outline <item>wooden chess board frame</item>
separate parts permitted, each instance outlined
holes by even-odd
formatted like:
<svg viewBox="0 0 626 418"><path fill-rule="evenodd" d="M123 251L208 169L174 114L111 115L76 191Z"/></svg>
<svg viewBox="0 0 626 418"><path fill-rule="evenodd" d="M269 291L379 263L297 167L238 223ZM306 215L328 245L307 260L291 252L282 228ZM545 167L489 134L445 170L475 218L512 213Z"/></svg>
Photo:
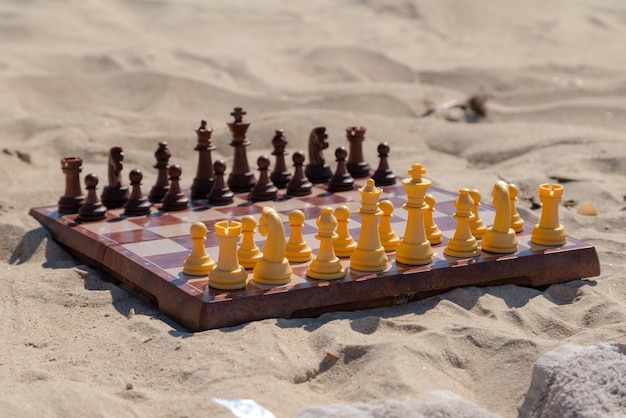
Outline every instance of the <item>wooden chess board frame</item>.
<svg viewBox="0 0 626 418"><path fill-rule="evenodd" d="M600 275L600 266L595 247L568 236L565 246L547 247L530 243L531 224L526 223L524 231L518 234L519 246L517 253L504 255L483 252L479 257L468 259L451 258L442 253L457 225L453 218L455 194L433 187L429 191L436 199L434 219L443 233L443 243L433 246L433 263L423 266L406 266L395 262L395 252L387 253L389 260L387 271L379 273L368 273L350 270L349 259L341 259L347 273L344 279L328 281L306 278L306 271L310 263L292 264L293 278L289 284L276 286L258 284L252 280L252 270L248 271L248 284L244 290L223 291L208 287L208 277L189 276L182 273L182 265L192 246L189 230L191 222L202 221L208 226L206 248L212 258L217 261L218 249L214 234L214 223L220 220L237 220L248 213L254 215L258 221L262 208L269 205L275 208L285 223L285 234L289 237L288 213L294 209L302 210L306 217L303 233L315 256L320 243L314 237L316 230L315 222L322 206L348 205L352 212L349 225L352 236L358 241L360 220L356 212L360 206L360 195L356 189L350 192L328 193L325 185L316 185L310 196L289 198L281 195L276 201L254 203L247 200L247 194L236 194L234 203L226 206L210 206L204 201L193 202L189 209L175 212L164 212L154 206L150 215L141 217L125 217L122 209L109 210L105 221L77 223L77 215L60 215L56 206L32 208L29 213L49 230L54 238L76 256L149 297L163 313L192 332L239 325L251 321L272 318L313 317L326 312L363 309L401 304L426 298L459 287L511 284L537 287ZM404 188L398 183L394 186L384 187L380 199L390 199L394 204L393 230L402 238L408 213L401 208L406 199ZM480 208L481 217L488 226L494 221L495 209L483 202ZM254 238L262 250L264 238L257 233ZM364 186L366 179L357 179L354 188Z"/></svg>

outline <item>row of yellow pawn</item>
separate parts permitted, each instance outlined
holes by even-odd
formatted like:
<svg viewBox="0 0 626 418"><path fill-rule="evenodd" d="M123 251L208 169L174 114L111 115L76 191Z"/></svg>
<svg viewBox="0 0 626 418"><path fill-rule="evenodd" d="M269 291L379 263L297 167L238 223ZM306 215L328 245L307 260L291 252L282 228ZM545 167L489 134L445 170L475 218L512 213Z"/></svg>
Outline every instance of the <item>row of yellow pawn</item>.
<svg viewBox="0 0 626 418"><path fill-rule="evenodd" d="M432 182L422 177L427 171L418 163L409 172L411 177L402 181L409 200L402 207L409 212L404 237L401 241L390 226L394 205L388 200L378 201L381 191L371 180L360 190L362 205L358 213L363 220L358 244L348 233L350 209L342 205L333 210L329 207L323 207L321 216L317 219L318 232L315 237L320 241L319 252L307 270L307 276L317 279L331 280L345 277L345 271L338 257L350 257L350 269L370 272L383 271L389 266L386 252L396 251L396 262L408 265L424 265L432 262L433 253L431 245L442 243L442 233L433 221L434 198L426 193ZM257 221L251 216L245 216L238 222L221 221L215 224L215 233L220 249L217 265L208 255L204 246L207 229L201 222L193 223L190 230L194 244L191 253L183 265L183 273L193 275L208 275L210 287L227 290L245 288L247 276L246 268L253 268L253 280L262 284L284 284L290 282L292 273L290 263L299 263L313 260L312 250L301 235L305 218L302 211L293 210L288 217L292 233L287 243L282 222L274 209L265 207L260 218L259 232L267 238L262 253L253 241ZM493 195L496 214L493 226L487 228L478 215L480 196L477 190L461 189L455 201L457 228L443 252L449 257L468 258L479 256L481 252L477 239L482 239L482 249L494 253L513 253L518 249L516 233L523 232L524 224L515 207L518 191L514 185L499 181L494 186ZM541 245L564 245L567 234L558 220L558 207L563 191L562 185L540 185L540 196L544 209L539 223L532 229L531 242ZM237 244L243 234L242 246L237 251Z"/></svg>

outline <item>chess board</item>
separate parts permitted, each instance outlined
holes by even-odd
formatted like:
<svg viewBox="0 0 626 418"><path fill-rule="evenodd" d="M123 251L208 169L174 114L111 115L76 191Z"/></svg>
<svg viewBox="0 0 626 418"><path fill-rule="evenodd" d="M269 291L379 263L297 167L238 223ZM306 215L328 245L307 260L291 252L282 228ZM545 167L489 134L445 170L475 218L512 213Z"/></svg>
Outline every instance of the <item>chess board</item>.
<svg viewBox="0 0 626 418"><path fill-rule="evenodd" d="M594 247L570 237L562 247L544 247L529 243L532 224L526 224L523 232L518 234L519 248L515 254L500 255L484 252L478 257L469 259L450 258L442 252L456 228L456 222L451 216L455 211L454 201L456 194L432 187L428 190L436 199L434 220L443 233L443 243L433 246L433 263L423 266L409 266L396 263L393 251L388 253L389 263L384 273L366 273L349 269L349 259L341 259L347 273L344 279L328 281L306 278L306 271L310 263L292 264L292 281L285 285L261 285L251 280L253 270L249 270L246 289L227 291L218 290L208 287L208 278L189 276L182 273L182 265L192 246L189 230L191 222L200 221L208 226L206 249L214 260L218 260L218 249L213 226L219 220L238 220L248 213L259 219L262 208L269 205L276 209L284 222L286 235L290 234L288 215L292 209L301 209L306 217L303 233L315 256L320 242L313 237L317 231L316 218L320 215L322 206L347 205L352 211L349 225L350 231L355 240L359 239L360 218L356 213L360 206L360 196L356 188L365 185L365 179L358 179L352 192L329 193L324 185L315 186L311 195L303 197L288 197L280 195L276 201L251 203L245 194L236 194L234 203L226 206L210 206L204 201L193 202L189 210L165 212L154 206L150 215L141 217L125 217L122 209L109 210L106 220L94 222L77 222L77 215L59 215L56 206L32 208L30 214L51 231L53 237L78 257L110 274L124 283L148 296L163 313L191 331L196 331L233 326L251 321L269 318L312 317L330 311L353 310L400 304L425 298L457 287L511 284L536 287L600 275L599 261ZM392 221L393 230L402 238L408 213L402 209L406 196L401 183L394 186L384 187L380 199L390 199L395 205ZM488 226L494 221L495 209L483 202L480 208L480 216ZM263 248L264 238L257 232L255 239L259 248Z"/></svg>

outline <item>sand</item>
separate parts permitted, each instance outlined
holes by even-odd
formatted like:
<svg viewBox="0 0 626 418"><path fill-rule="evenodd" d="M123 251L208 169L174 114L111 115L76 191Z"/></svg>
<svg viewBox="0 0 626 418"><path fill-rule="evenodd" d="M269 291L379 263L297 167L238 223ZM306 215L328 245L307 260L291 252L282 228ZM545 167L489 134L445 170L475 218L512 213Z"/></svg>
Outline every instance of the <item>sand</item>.
<svg viewBox="0 0 626 418"><path fill-rule="evenodd" d="M626 341L626 283L624 279L626 167L626 5L621 1L392 1L226 2L193 0L73 1L31 1L0 2L0 202L0 416L136 416L149 417L234 416L210 399L252 399L279 417L293 417L307 407L342 404L394 405L399 402L420 402L436 391L503 417L515 417L531 382L533 364L544 354L564 344L583 346ZM367 126L365 153L374 165L378 141L389 141L391 167L401 175L415 162L423 163L436 186L451 190L469 186L488 192L498 178L520 185L519 211L526 220L537 221L541 211L530 209L539 184L562 178L571 208L561 208L561 219L571 235L596 245L603 266L601 276L537 289L508 286L458 289L420 302L390 308L328 314L312 319L272 319L192 334L159 313L155 306L70 256L27 212L32 207L56 203L65 186L58 159L72 154L84 157L84 170L106 178L106 157L111 146L124 146L125 167L143 169L145 186L154 183L153 155L158 141L166 140L183 170L183 186L189 187L196 162L194 130L204 118L214 129L215 157L232 161L227 122L234 106L244 106L251 120L249 156L269 152L274 129L283 128L291 149L305 149L309 131L316 125L327 126L332 148L344 144L347 125ZM486 119L450 106L476 94L488 96ZM578 209L589 202L599 211L595 217L578 214Z"/></svg>

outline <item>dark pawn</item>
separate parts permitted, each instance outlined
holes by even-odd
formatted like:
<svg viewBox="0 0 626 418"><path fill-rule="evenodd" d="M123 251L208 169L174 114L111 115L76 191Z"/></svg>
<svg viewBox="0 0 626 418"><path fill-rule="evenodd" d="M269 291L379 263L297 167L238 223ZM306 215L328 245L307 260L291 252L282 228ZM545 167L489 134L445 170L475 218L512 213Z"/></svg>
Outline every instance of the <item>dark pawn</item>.
<svg viewBox="0 0 626 418"><path fill-rule="evenodd" d="M152 204L149 201L143 194L140 187L143 176L141 170L137 169L132 169L129 175L131 189L131 193L129 198L124 207L124 214L128 216L144 216L149 214L151 209Z"/></svg>
<svg viewBox="0 0 626 418"><path fill-rule="evenodd" d="M349 154L346 166L351 175L355 178L361 178L370 176L370 166L364 159L363 155L362 144L365 139L366 127L357 127L353 126L346 129L347 139L350 145L349 148Z"/></svg>
<svg viewBox="0 0 626 418"><path fill-rule="evenodd" d="M215 146L211 142L212 127L207 127L207 122L203 119L199 128L195 130L197 137L197 146L193 149L199 152L197 171L191 187L191 198L194 200L204 199L211 189L214 181L211 152L215 150Z"/></svg>
<svg viewBox="0 0 626 418"><path fill-rule="evenodd" d="M105 219L106 217L107 208L102 204L97 195L96 191L99 179L96 174L90 173L85 178L85 182L87 193L85 200L78 212L78 221L86 222L97 221Z"/></svg>
<svg viewBox="0 0 626 418"><path fill-rule="evenodd" d="M189 200L180 187L180 176L182 172L180 165L177 164L169 166L168 170L170 183L170 187L167 193L162 200L162 211L177 211L187 209L189 206Z"/></svg>
<svg viewBox="0 0 626 418"><path fill-rule="evenodd" d="M123 168L124 153L121 147L114 147L110 149L108 164L108 177L109 181L107 185L103 187L103 191L101 195L101 202L109 209L119 208L123 207L129 197L129 191L128 187L122 184L121 172Z"/></svg>
<svg viewBox="0 0 626 418"><path fill-rule="evenodd" d="M388 156L390 148L387 142L383 142L378 145L377 150L380 158L379 165L377 169L374 173L372 177L375 181L376 186L390 186L396 184L396 176L390 168L388 162Z"/></svg>
<svg viewBox="0 0 626 418"><path fill-rule="evenodd" d="M329 181L328 190L332 192L339 192L352 190L354 186L354 179L347 169L346 164L347 151L346 151L345 147L338 147L335 151L335 155L337 163L336 171Z"/></svg>
<svg viewBox="0 0 626 418"><path fill-rule="evenodd" d="M58 204L58 211L62 214L73 214L78 213L80 207L83 203L85 199L81 188L79 175L82 169L82 159L79 157L67 157L61 159L62 170L65 175L65 191L64 195L60 197Z"/></svg>
<svg viewBox="0 0 626 418"><path fill-rule="evenodd" d="M159 142L159 147L154 155L157 161L154 166L158 171L157 180L150 192L148 198L151 203L160 203L169 190L169 183L167 174L167 170L169 166L169 161L171 154L167 146L167 142Z"/></svg>
<svg viewBox="0 0 626 418"><path fill-rule="evenodd" d="M276 163L274 169L271 174L270 178L276 187L280 189L285 188L291 179L291 172L287 170L284 156L288 154L285 149L287 142L282 129L275 131L275 135L272 140L272 144L274 148L272 155L276 156Z"/></svg>
<svg viewBox="0 0 626 418"><path fill-rule="evenodd" d="M301 151L295 151L292 157L295 169L292 179L287 186L287 194L291 196L305 196L311 194L313 185L305 175L303 167L305 156Z"/></svg>
<svg viewBox="0 0 626 418"><path fill-rule="evenodd" d="M226 163L222 160L218 160L213 164L214 176L214 182L213 187L206 198L210 204L218 206L231 204L234 200L234 193L230 189L224 180L224 174L226 170Z"/></svg>
<svg viewBox="0 0 626 418"><path fill-rule="evenodd" d="M264 201L275 200L277 197L278 188L273 184L269 177L268 170L269 172L270 158L264 155L257 159L258 170L260 171L259 179L250 194L250 199L253 201Z"/></svg>

